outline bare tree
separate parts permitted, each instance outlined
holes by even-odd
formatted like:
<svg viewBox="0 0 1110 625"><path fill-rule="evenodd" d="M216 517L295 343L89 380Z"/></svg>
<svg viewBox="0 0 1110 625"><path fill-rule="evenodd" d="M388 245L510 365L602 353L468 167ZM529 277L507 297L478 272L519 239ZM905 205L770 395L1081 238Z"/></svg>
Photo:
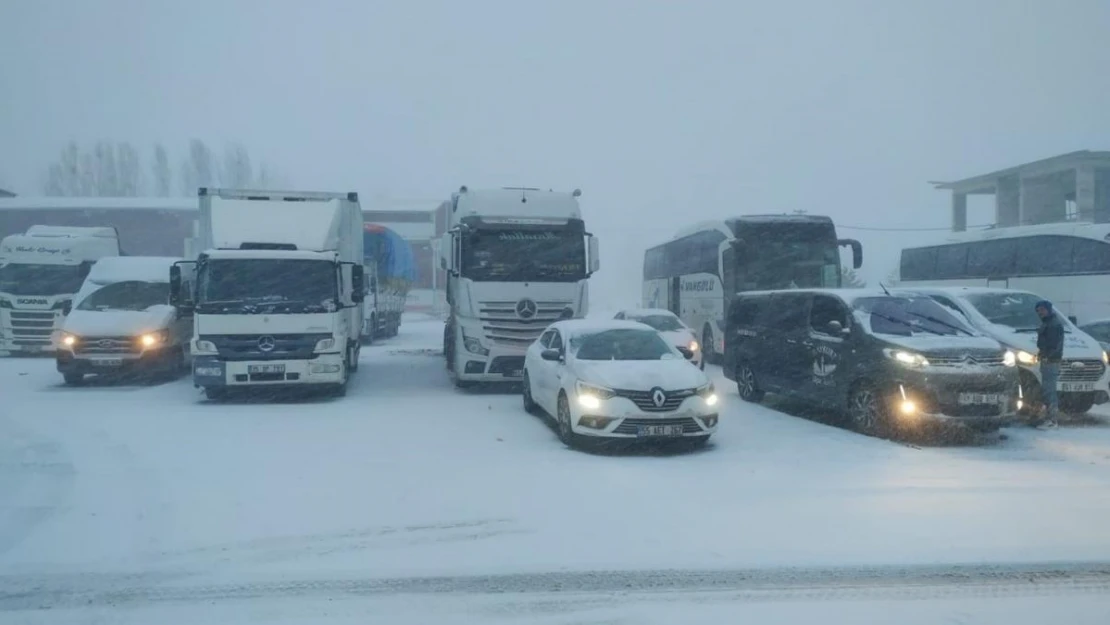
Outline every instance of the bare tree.
<svg viewBox="0 0 1110 625"><path fill-rule="evenodd" d="M184 195L189 196L195 195L198 187L210 186L215 182L213 168L213 161L211 151L203 141L198 139L190 140L188 156L182 168L182 180Z"/></svg>
<svg viewBox="0 0 1110 625"><path fill-rule="evenodd" d="M249 154L245 147L240 144L229 144L226 148L221 166L220 177L221 185L233 188L248 188L256 185Z"/></svg>
<svg viewBox="0 0 1110 625"><path fill-rule="evenodd" d="M861 278L855 270L848 267L842 267L841 271L842 277L841 283L844 288L863 288L867 286L866 282Z"/></svg>
<svg viewBox="0 0 1110 625"><path fill-rule="evenodd" d="M172 175L170 169L169 158L166 150L163 144L157 143L154 148L152 168L153 177L154 193L160 197L165 197L169 196L172 190Z"/></svg>
<svg viewBox="0 0 1110 625"><path fill-rule="evenodd" d="M116 167L117 179L116 196L131 197L142 195L145 186L141 160L137 150L131 143L123 142L116 145Z"/></svg>

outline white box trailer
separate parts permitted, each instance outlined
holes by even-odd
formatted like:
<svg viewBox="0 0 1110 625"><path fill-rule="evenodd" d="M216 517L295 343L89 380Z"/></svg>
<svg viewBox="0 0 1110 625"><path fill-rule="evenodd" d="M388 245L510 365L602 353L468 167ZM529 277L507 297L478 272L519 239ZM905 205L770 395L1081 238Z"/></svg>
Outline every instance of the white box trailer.
<svg viewBox="0 0 1110 625"><path fill-rule="evenodd" d="M119 236L114 227L74 227L34 225L26 233L9 235L0 242L0 350L15 353L41 353L53 351L55 336L72 305L72 301L93 264L101 258L120 255Z"/></svg>
<svg viewBox="0 0 1110 625"><path fill-rule="evenodd" d="M200 218L195 249L201 250L196 260L176 265L170 282L174 305L189 307L195 314L192 346L194 383L212 399L224 398L228 390L239 387L278 386L319 386L343 395L351 373L358 369L365 288L363 268L362 216L357 193L283 192L200 188L199 197Z"/></svg>

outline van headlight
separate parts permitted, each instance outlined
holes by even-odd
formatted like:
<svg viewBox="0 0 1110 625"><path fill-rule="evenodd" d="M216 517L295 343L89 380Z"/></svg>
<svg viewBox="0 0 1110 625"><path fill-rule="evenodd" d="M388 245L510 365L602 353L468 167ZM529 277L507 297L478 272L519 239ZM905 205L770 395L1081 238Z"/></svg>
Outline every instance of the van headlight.
<svg viewBox="0 0 1110 625"><path fill-rule="evenodd" d="M696 340L692 340L687 347L691 351L696 352L699 348L699 344Z"/></svg>
<svg viewBox="0 0 1110 625"><path fill-rule="evenodd" d="M929 366L929 362L925 357L920 354L903 350L888 349L884 349L883 352L889 358L908 368L923 368Z"/></svg>
<svg viewBox="0 0 1110 625"><path fill-rule="evenodd" d="M599 408L602 400L609 399L615 396L615 392L607 388L586 383L576 380L575 387L578 402L581 407L588 410L593 410Z"/></svg>
<svg viewBox="0 0 1110 625"><path fill-rule="evenodd" d="M696 389L696 393L699 397L703 398L708 406L713 406L717 404L719 400L713 384L710 383Z"/></svg>
<svg viewBox="0 0 1110 625"><path fill-rule="evenodd" d="M147 349L154 349L160 347L168 342L168 333L165 331L154 332L141 334L138 338L138 341L142 348Z"/></svg>
<svg viewBox="0 0 1110 625"><path fill-rule="evenodd" d="M1028 365L1036 364L1037 360L1037 356L1029 352L1022 350L1017 350L1015 354L1017 363Z"/></svg>
<svg viewBox="0 0 1110 625"><path fill-rule="evenodd" d="M1007 350L1003 355L1003 364L1008 367L1012 367L1016 366L1017 362L1017 357L1015 353L1011 350Z"/></svg>
<svg viewBox="0 0 1110 625"><path fill-rule="evenodd" d="M68 333L63 333L60 340L61 344L67 348L71 348L75 346L78 342L78 338L76 335Z"/></svg>

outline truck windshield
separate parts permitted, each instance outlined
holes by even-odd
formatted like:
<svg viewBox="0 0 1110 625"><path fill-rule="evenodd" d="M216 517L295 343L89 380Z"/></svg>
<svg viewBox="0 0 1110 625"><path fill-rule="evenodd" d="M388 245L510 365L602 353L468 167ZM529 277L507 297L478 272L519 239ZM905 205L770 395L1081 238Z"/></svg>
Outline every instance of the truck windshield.
<svg viewBox="0 0 1110 625"><path fill-rule="evenodd" d="M78 310L100 311L109 310L141 311L157 305L166 305L169 301L169 283L134 281L125 281L107 285L91 294L80 302Z"/></svg>
<svg viewBox="0 0 1110 625"><path fill-rule="evenodd" d="M769 290L795 288L835 288L840 286L841 273L839 249L834 228L831 223L804 224L784 222L744 224L740 232L742 241L738 258L737 276L743 290Z"/></svg>
<svg viewBox="0 0 1110 625"><path fill-rule="evenodd" d="M59 295L77 293L90 267L86 264L78 265L32 264L13 263L0 266L0 292L15 295Z"/></svg>
<svg viewBox="0 0 1110 625"><path fill-rule="evenodd" d="M338 273L334 263L322 260L280 259L211 259L201 264L198 274L197 312L209 314L255 314L332 312L337 309Z"/></svg>
<svg viewBox="0 0 1110 625"><path fill-rule="evenodd" d="M586 259L584 238L581 232L549 230L544 231L530 230L499 229L495 230L481 229L473 232L463 240L462 255L462 276L477 281L505 281L574 282L586 278Z"/></svg>

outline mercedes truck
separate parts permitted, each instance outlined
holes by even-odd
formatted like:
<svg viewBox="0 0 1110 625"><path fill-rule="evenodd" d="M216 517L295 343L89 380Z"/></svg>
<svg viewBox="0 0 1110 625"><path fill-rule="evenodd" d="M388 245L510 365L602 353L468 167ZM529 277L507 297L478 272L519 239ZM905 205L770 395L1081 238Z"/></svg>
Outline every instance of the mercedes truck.
<svg viewBox="0 0 1110 625"><path fill-rule="evenodd" d="M26 233L9 235L0 242L0 350L15 354L52 353L55 345L54 339L71 307L73 299L94 263L101 258L121 255L117 230L112 227L69 227L34 225Z"/></svg>
<svg viewBox="0 0 1110 625"><path fill-rule="evenodd" d="M179 263L171 270L171 304L193 313L193 335L191 345L193 382L212 400L224 399L232 389L284 386L315 387L341 396L358 365L365 293L362 216L357 193L286 192L200 188L199 193L199 225L194 248L200 252L196 260Z"/></svg>
<svg viewBox="0 0 1110 625"><path fill-rule="evenodd" d="M588 311L588 279L598 268L598 239L586 231L579 204L580 191L566 192L544 191L533 188L469 189L463 185L440 209L447 214L447 230L439 242L440 265L447 273L446 296L449 309L444 332L444 353L449 376L458 388L482 382L520 382L525 352L550 323L562 319L585 317Z"/></svg>

